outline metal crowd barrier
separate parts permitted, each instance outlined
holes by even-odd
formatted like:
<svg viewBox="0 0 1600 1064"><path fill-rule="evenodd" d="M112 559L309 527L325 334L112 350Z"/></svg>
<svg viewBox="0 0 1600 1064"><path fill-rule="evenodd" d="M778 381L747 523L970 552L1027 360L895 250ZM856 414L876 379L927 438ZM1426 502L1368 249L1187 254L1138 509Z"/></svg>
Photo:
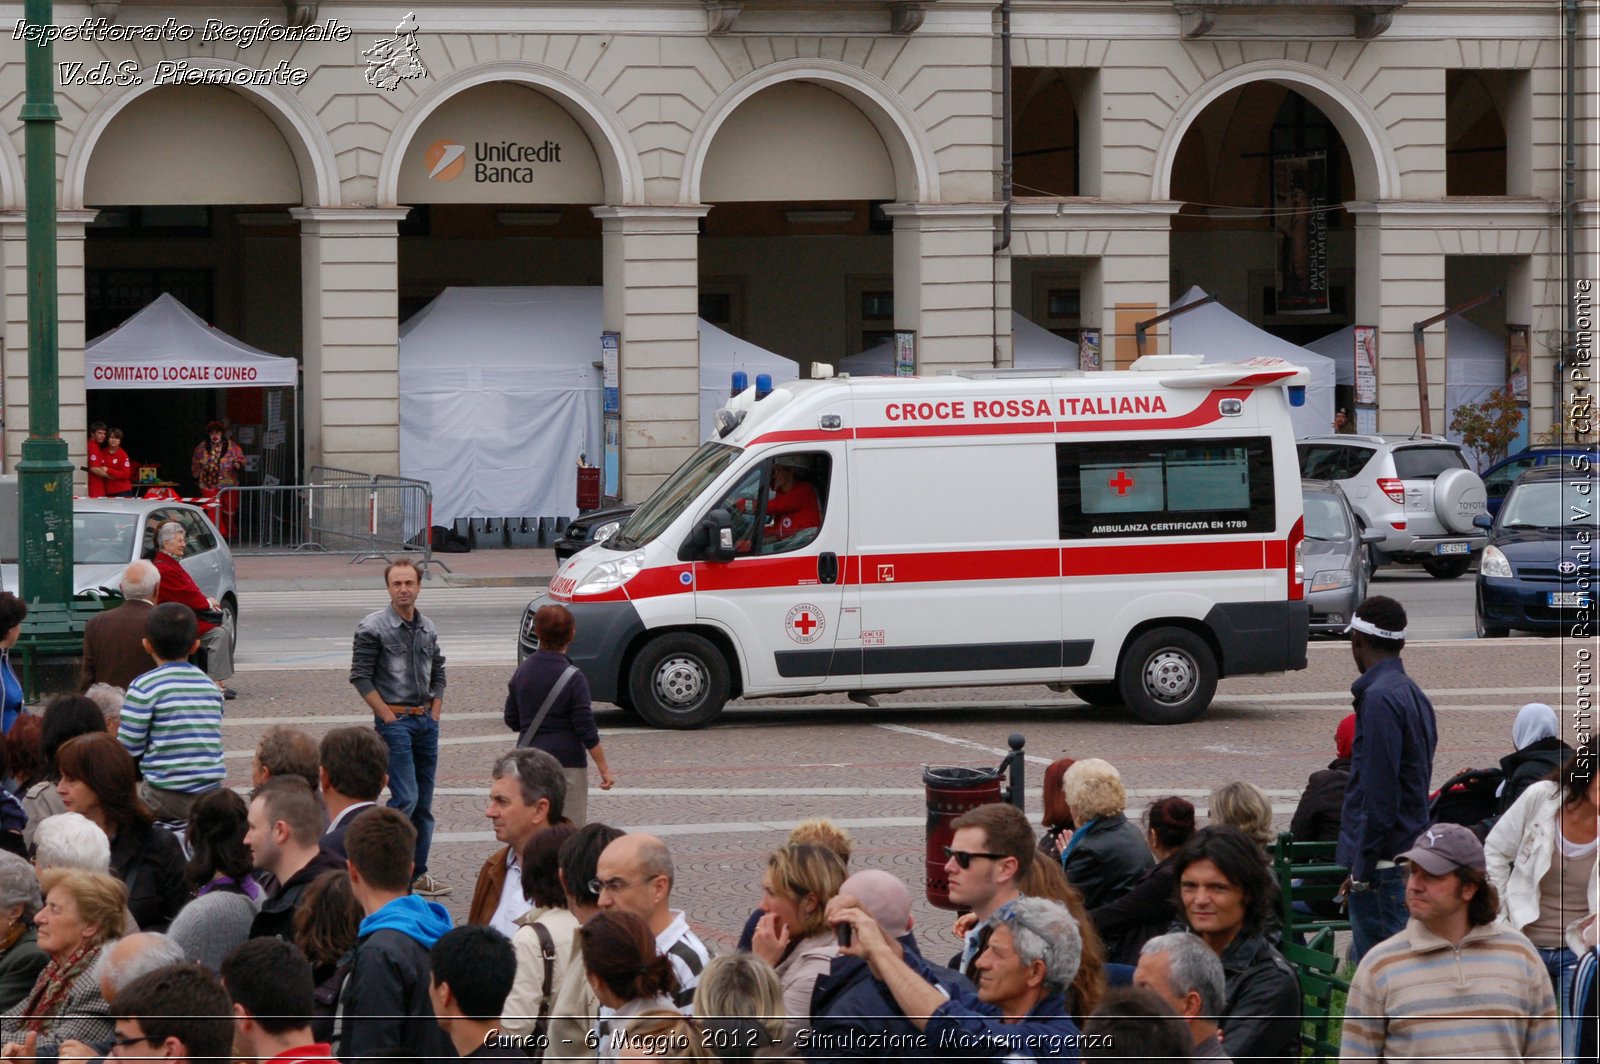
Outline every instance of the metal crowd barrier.
<svg viewBox="0 0 1600 1064"><path fill-rule="evenodd" d="M394 555L419 556L422 569L434 563L430 534L432 507L431 487L428 482L395 476L372 475L327 467L312 467L309 484L226 487L219 494L219 508L231 550L238 554L289 554L311 552L351 555L351 563L374 559L393 560Z"/></svg>

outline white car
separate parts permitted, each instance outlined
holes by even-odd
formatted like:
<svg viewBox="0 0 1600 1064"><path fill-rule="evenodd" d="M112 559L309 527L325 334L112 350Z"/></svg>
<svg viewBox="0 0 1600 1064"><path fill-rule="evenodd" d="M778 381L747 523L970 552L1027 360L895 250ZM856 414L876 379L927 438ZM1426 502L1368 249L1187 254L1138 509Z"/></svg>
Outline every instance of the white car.
<svg viewBox="0 0 1600 1064"><path fill-rule="evenodd" d="M76 595L119 592L120 573L133 560L154 556L156 528L168 521L176 521L187 530L187 549L181 564L204 594L219 602L232 645L237 645L238 596L233 559L228 545L201 507L168 500L144 499L81 498L73 501L74 569L73 588ZM18 588L18 566L13 560L0 565L0 586L12 590Z"/></svg>

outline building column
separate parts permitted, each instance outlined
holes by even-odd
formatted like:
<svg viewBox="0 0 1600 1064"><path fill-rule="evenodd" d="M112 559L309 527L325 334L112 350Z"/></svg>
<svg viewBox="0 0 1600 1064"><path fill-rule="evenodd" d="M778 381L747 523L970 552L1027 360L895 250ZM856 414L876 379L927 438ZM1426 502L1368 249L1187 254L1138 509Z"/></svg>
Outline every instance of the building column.
<svg viewBox="0 0 1600 1064"><path fill-rule="evenodd" d="M302 403L304 414L304 470L320 465L372 474L399 474L399 423L397 227L409 209L311 207L290 211L301 224L303 332Z"/></svg>
<svg viewBox="0 0 1600 1064"><path fill-rule="evenodd" d="M603 329L620 333L619 378L622 431L620 462L620 499L640 502L693 452L702 439L699 410L700 366L698 323L698 224L711 208L701 205L651 206L608 205L592 209L602 222L604 294ZM598 359L601 339L596 336L594 350Z"/></svg>
<svg viewBox="0 0 1600 1064"><path fill-rule="evenodd" d="M951 204L901 203L884 206L884 212L894 219L894 300L896 329L917 331L917 373L927 375L958 369L1011 364L1010 269L1009 252L995 253L999 205L986 203Z"/></svg>
<svg viewBox="0 0 1600 1064"><path fill-rule="evenodd" d="M67 441L69 458L76 468L85 464L87 423L84 374L85 320L85 229L98 213L95 209L57 211L59 392L61 436ZM4 211L0 213L0 268L3 272L4 315L0 335L0 413L3 418L5 471L14 471L28 428L28 332L25 212ZM86 493L85 475L80 467L74 473L74 493Z"/></svg>
<svg viewBox="0 0 1600 1064"><path fill-rule="evenodd" d="M1348 205L1356 226L1356 299L1354 324L1378 327L1379 432L1402 434L1415 432L1421 424L1417 368L1412 332L1412 323L1432 317L1445 308L1445 259L1437 234L1426 231L1434 224L1430 218L1417 218L1410 204L1358 203ZM1444 363L1445 335L1442 326L1427 330L1425 343L1429 402L1432 413L1432 431L1442 436L1446 430Z"/></svg>

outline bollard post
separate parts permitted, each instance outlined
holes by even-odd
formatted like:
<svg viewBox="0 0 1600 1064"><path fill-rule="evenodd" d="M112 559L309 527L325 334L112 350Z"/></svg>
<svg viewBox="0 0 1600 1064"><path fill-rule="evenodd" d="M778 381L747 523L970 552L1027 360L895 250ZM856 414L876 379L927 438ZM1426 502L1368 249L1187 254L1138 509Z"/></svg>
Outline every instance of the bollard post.
<svg viewBox="0 0 1600 1064"><path fill-rule="evenodd" d="M1024 755L1025 737L1020 733L1012 733L1008 738L1008 745L1011 751L1002 763L1001 769L1009 768L1008 784L1006 799L1019 810L1025 810L1025 760Z"/></svg>

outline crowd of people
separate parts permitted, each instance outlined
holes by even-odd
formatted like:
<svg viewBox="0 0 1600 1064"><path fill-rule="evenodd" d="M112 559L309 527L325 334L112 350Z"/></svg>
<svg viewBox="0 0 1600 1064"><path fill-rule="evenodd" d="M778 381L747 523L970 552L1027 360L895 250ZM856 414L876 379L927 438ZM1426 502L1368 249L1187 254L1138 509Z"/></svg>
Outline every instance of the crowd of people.
<svg viewBox="0 0 1600 1064"><path fill-rule="evenodd" d="M1273 808L1264 791L1245 780L1217 786L1201 814L1184 796L1161 797L1132 820L1120 772L1105 759L1060 760L1045 773L1044 835L1012 804L979 804L954 820L944 868L959 949L937 958L913 926L912 886L884 869L854 867L850 834L826 819L802 822L767 859L733 950L716 955L673 902L679 873L664 839L588 820L586 758L614 782L589 711L587 687L565 667L572 616L558 607L536 619L543 653L509 685L506 749L485 766L484 807L498 844L479 869L465 923L457 927L427 869L433 775L446 680L437 634L416 607L416 568L396 563L385 576L392 601L357 630L351 682L373 711L376 727L336 727L318 738L290 725L267 729L254 752L248 799L224 786L219 690L183 660L199 641L193 611L176 602L148 608L144 638L152 662L120 698L67 695L16 719L3 749L19 815L0 828L0 1059L90 1060L108 1056L298 1060L507 1058L700 1060L896 1058L1294 1061L1300 1058L1302 987L1283 951L1296 934L1272 876ZM1311 777L1291 825L1297 837L1338 842L1356 964L1342 1025L1343 1058L1592 1059L1581 1015L1595 983L1597 797L1593 738L1553 759L1547 706L1519 711L1492 824L1438 821L1429 788L1438 733L1431 704L1400 663L1407 621L1399 604L1377 596L1362 603L1352 627L1355 712L1334 730L1335 761ZM1557 763L1542 779L1520 766Z"/></svg>

